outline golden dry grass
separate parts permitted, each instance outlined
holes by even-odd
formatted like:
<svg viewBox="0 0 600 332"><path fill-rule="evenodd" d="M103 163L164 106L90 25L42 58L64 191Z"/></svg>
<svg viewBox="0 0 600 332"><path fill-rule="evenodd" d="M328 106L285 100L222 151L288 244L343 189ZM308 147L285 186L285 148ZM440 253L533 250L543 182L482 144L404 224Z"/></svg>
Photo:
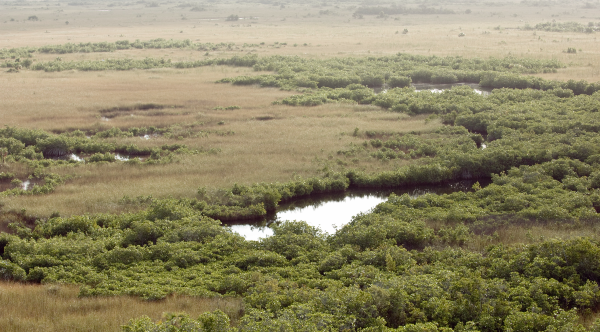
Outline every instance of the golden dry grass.
<svg viewBox="0 0 600 332"><path fill-rule="evenodd" d="M237 88L230 85L213 83L217 80L225 77L254 74L253 70L245 68L207 67L187 70L161 69L128 71L122 72L78 72L74 71L51 73L26 71L16 75L8 75L0 81L0 109L4 110L3 119L4 125L59 131L71 129L101 128L143 126L164 126L176 123L193 121L217 106L242 105L248 109L266 107L273 101L292 94L274 89ZM139 103L156 103L164 105L173 105L182 107L166 110L167 115L132 117L128 114L106 121L102 121L100 110L113 107L134 105Z"/></svg>
<svg viewBox="0 0 600 332"><path fill-rule="evenodd" d="M552 239L568 240L580 237L587 237L595 239L600 238L600 228L596 225L591 224L565 223L566 224L546 225L514 225L501 227L496 230L494 235L481 235L475 236L469 240L467 247L473 250L482 251L491 244L495 244L514 245L526 243L533 243L545 241Z"/></svg>
<svg viewBox="0 0 600 332"><path fill-rule="evenodd" d="M232 318L234 324L243 314L243 305L240 298L200 298L185 296L172 296L161 301L147 302L136 298L124 296L106 297L78 298L79 287L75 286L63 285L35 285L1 282L0 287L0 304L3 308L0 312L0 322L1 330L5 332L44 331L120 331L120 327L125 324L131 319L146 315L156 321L160 320L165 312L185 312L193 318L197 318L201 313L218 309L222 310Z"/></svg>
<svg viewBox="0 0 600 332"><path fill-rule="evenodd" d="M433 130L441 125L438 121L425 122L424 117L405 118L398 114L392 114L375 108L346 105L325 105L307 109L282 106L271 106L266 113L264 109L253 110L214 111L202 117L225 120L225 125L214 125L224 131L231 131L236 134L221 136L210 132L207 137L184 139L180 141L158 138L148 141L132 139L147 144L184 143L193 148L217 148L222 151L217 154L183 155L178 157L179 161L173 164L145 166L133 166L122 163L95 165L52 169L51 171L63 175L72 175L73 179L60 186L50 195L12 197L5 200L6 208L19 209L24 206L34 215L48 215L56 210L63 215L103 212L117 212L130 207L119 205L118 201L124 196L152 195L156 197L193 197L199 187L230 187L233 183L280 182L288 181L295 176L309 177L314 176L325 166L335 169L340 167L339 163L344 162L367 171L378 171L395 168L404 161L395 161L385 164L370 158L363 159L357 164L337 155L338 150L346 149L350 143L361 143L364 138L351 136L354 128L395 132L426 131ZM274 119L266 121L256 120L260 115L271 114Z"/></svg>

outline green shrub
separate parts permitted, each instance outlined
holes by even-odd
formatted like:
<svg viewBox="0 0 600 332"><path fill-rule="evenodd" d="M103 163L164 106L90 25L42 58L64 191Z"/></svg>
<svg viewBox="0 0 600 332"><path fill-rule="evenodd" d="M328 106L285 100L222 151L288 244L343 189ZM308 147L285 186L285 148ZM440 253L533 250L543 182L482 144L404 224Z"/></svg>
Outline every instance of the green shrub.
<svg viewBox="0 0 600 332"><path fill-rule="evenodd" d="M91 234L97 227L93 219L86 216L72 216L74 217L64 218L59 217L55 218L52 218L36 227L36 231L45 236L53 237L54 236L64 236L70 233L76 233L80 232L84 234Z"/></svg>
<svg viewBox="0 0 600 332"><path fill-rule="evenodd" d="M101 154L103 153L96 153L91 156L86 160L91 163L98 162L114 162L115 160L115 155L107 152L108 153Z"/></svg>
<svg viewBox="0 0 600 332"><path fill-rule="evenodd" d="M411 85L411 78L409 77L390 77L390 78L387 82L388 86L391 88L402 88L407 87Z"/></svg>
<svg viewBox="0 0 600 332"><path fill-rule="evenodd" d="M7 281L21 281L25 279L26 273L22 268L17 265L10 262L11 261L0 260L0 279Z"/></svg>

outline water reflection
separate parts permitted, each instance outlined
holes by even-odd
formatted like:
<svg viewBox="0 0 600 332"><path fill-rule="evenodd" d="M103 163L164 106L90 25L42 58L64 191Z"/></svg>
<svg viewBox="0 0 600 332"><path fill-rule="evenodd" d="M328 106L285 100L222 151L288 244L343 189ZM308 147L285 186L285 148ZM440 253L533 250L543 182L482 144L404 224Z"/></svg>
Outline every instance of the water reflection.
<svg viewBox="0 0 600 332"><path fill-rule="evenodd" d="M68 160L71 160L79 162L84 162L84 159L83 158L78 156L75 154L70 154L68 158L70 159Z"/></svg>
<svg viewBox="0 0 600 332"><path fill-rule="evenodd" d="M17 184L14 183L10 181L0 181L0 192L3 192L9 190L18 188L27 191L31 190L37 185L41 185L45 182L44 181L39 179L26 179L21 182Z"/></svg>
<svg viewBox="0 0 600 332"><path fill-rule="evenodd" d="M440 93L446 90L456 86L468 86L472 88L474 92L484 96L490 95L493 89L484 88L480 87L478 83L460 83L442 84L420 83L414 83L410 86L414 87L416 92L425 91L430 91L436 93ZM388 87L384 85L384 86L372 89L376 94L383 93L387 93Z"/></svg>
<svg viewBox="0 0 600 332"><path fill-rule="evenodd" d="M51 159L58 160L70 161L81 162L85 162L84 158L73 153L69 153L71 154L65 154L61 156L55 157L54 157Z"/></svg>
<svg viewBox="0 0 600 332"><path fill-rule="evenodd" d="M368 212L378 204L385 201L392 192L397 195L408 194L412 199L428 193L445 194L461 191L465 192L470 191L472 186L476 181L471 180L436 186L429 186L409 187L393 190L351 190L343 193L311 196L288 203L280 205L277 213L269 216L260 222L222 222L248 240L256 240L273 235L273 230L267 226L275 222L289 220L305 221L312 226L318 227L326 233L332 234L346 223L350 221L352 217L360 213ZM482 186L489 184L490 180L478 180Z"/></svg>
<svg viewBox="0 0 600 332"><path fill-rule="evenodd" d="M435 93L440 93L446 90L456 86L468 86L473 89L477 93L486 96L491 93L492 89L483 88L478 85L480 84L474 83L463 83L441 84L419 83L415 83L411 85L416 89L414 90L418 92L420 91L424 91L428 90Z"/></svg>
<svg viewBox="0 0 600 332"><path fill-rule="evenodd" d="M23 181L21 185L21 189L27 191L29 188L31 184L31 181L30 180L26 180L24 181Z"/></svg>

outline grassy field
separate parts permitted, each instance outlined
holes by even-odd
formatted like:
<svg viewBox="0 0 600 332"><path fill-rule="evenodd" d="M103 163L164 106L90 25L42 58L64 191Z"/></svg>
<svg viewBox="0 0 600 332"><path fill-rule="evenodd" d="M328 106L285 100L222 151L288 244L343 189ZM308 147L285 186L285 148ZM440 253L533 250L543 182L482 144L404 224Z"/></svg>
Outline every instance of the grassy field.
<svg viewBox="0 0 600 332"><path fill-rule="evenodd" d="M336 152L365 140L365 130L400 133L430 132L442 126L440 120L383 111L379 107L340 103L311 107L294 107L272 104L298 92L214 83L225 77L260 74L249 68L216 66L191 69L165 69L89 72L70 71L50 73L28 70L12 73L0 69L0 125L43 130L56 133L77 130L95 132L116 127L124 130L134 127L172 127L175 137L119 138L114 142L150 147L179 143L198 150L215 152L178 156L174 163L153 165L134 165L119 163L52 168L48 170L69 179L51 194L0 198L0 207L5 211L25 211L28 216L44 218L56 212L62 216L87 213L119 213L135 208L120 202L124 196L195 197L198 187L225 188L237 183L282 182L351 167L368 172L391 170L412 161L402 159L385 162L366 157L344 158ZM254 53L260 55L296 55L307 58L356 57L391 55L401 52L422 55L478 57L483 58L513 56L540 59L557 59L568 66L555 73L536 75L547 79L600 81L600 52L596 33L529 31L518 29L528 24L574 21L585 25L600 21L600 6L583 1L555 2L443 2L432 7L453 10L456 14L359 16L353 15L361 2L214 2L112 2L8 1L0 4L0 48L37 47L56 44L163 38L208 43L235 42L231 50L204 51L185 49L137 49L103 53L78 53L59 55L64 60L142 59L148 57L185 61ZM159 302L146 302L126 297L77 299L78 287L0 284L0 326L7 331L114 331L131 318L145 314L157 321L165 311L185 311L194 317L205 311L221 309L235 319L243 309L239 299L218 300L174 296ZM511 226L498 232L493 240L482 235L470 243L476 251L491 243L525 243L532 238L569 238L598 231L595 227L564 229L534 227L529 234ZM153 112L132 111L112 118L103 117L103 110L148 103L168 106ZM31 170L20 164L0 164L0 171L8 171L23 179ZM57 54L35 54L35 62L54 60ZM0 230L5 230L13 215L4 212ZM229 15L239 15L240 21L226 21ZM218 107L240 106L232 111ZM572 47L577 53L565 52Z"/></svg>
<svg viewBox="0 0 600 332"><path fill-rule="evenodd" d="M64 285L30 285L2 282L0 286L0 301L3 305L4 309L0 315L0 321L3 331L116 331L131 318L146 315L157 321L161 319L164 312L186 312L195 318L203 312L219 309L228 314L234 322L243 315L243 306L240 298L230 298L212 299L183 296L173 296L159 302L153 302L143 301L137 298L124 296L118 297L78 298L79 287Z"/></svg>

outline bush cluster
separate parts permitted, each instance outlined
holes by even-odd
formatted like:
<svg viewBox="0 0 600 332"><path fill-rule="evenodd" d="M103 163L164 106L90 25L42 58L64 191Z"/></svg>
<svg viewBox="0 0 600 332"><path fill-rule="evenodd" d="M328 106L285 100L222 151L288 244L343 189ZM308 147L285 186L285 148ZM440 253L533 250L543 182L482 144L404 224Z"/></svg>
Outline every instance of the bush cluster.
<svg viewBox="0 0 600 332"><path fill-rule="evenodd" d="M565 23L557 22L542 22L544 23L539 23L534 26L527 24L520 29L527 30L534 30L554 32L571 32L592 33L599 30L599 23L590 22L586 25L576 22L563 22Z"/></svg>
<svg viewBox="0 0 600 332"><path fill-rule="evenodd" d="M579 192L553 177L551 167L540 165L515 169L494 178L494 183L478 191L437 196L431 194L412 199L407 195L393 196L370 213L358 216L330 237L303 222L284 222L273 227L274 235L256 242L248 242L202 213L197 202L173 199L154 201L148 209L134 214L57 217L39 223L33 232L0 236L1 257L0 272L4 279L37 282L65 282L82 284L81 296L128 294L150 299L160 299L172 293L206 296L243 296L246 310L237 330L248 331L277 329L285 331L304 330L404 331L408 329L463 331L466 325L472 330L501 331L509 328L521 331L543 331L547 330L586 331L578 324L578 314L594 308L600 301L600 244L590 239L546 240L523 246L490 245L484 252L474 252L461 247L476 232L489 231L489 216L497 216L495 226L527 220L555 223L577 218L597 219L593 206L595 191ZM137 331L152 326L160 331L176 321L194 326L197 331L210 330L206 321L227 325L227 318L217 312L205 314L196 320L180 315L155 324L147 318L134 319L124 327L124 331ZM445 226L438 229L431 228L424 220L442 222ZM233 190L241 195L247 188L235 186Z"/></svg>

